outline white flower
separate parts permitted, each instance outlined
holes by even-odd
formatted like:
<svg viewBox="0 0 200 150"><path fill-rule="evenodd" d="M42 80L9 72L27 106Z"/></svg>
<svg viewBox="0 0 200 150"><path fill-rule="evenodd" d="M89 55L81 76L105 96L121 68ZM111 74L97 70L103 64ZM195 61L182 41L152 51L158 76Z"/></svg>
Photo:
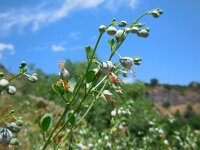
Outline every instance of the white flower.
<svg viewBox="0 0 200 150"><path fill-rule="evenodd" d="M105 138L105 140L109 140L109 137L107 135L103 138Z"/></svg>
<svg viewBox="0 0 200 150"><path fill-rule="evenodd" d="M106 146L110 148L112 147L112 144L111 143L107 143Z"/></svg>
<svg viewBox="0 0 200 150"><path fill-rule="evenodd" d="M116 116L116 112L117 114L116 110L112 110L114 111L111 111L111 116L114 116L112 117Z"/></svg>
<svg viewBox="0 0 200 150"><path fill-rule="evenodd" d="M169 145L168 139L167 141L165 138L164 143L165 145Z"/></svg>

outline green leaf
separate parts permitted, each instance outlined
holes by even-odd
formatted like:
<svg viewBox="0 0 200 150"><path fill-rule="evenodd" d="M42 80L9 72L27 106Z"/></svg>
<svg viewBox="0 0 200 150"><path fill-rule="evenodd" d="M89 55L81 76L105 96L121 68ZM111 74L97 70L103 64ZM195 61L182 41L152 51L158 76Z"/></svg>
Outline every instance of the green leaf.
<svg viewBox="0 0 200 150"><path fill-rule="evenodd" d="M55 82L53 85L52 83L52 89L59 95L64 95L65 91L63 87L61 86L57 86Z"/></svg>
<svg viewBox="0 0 200 150"><path fill-rule="evenodd" d="M47 131L47 130L51 129L53 120L52 117L52 115L50 114L45 114L45 115L41 117L40 122L41 128L43 131Z"/></svg>
<svg viewBox="0 0 200 150"><path fill-rule="evenodd" d="M71 78L68 82L70 87L69 90L71 92L75 91L74 90L74 88L76 84L76 80L73 78Z"/></svg>
<svg viewBox="0 0 200 150"><path fill-rule="evenodd" d="M91 71L88 71L86 75L86 79L85 79L87 83L89 83L93 82L96 76L96 74L94 70L89 70Z"/></svg>
<svg viewBox="0 0 200 150"><path fill-rule="evenodd" d="M86 54L88 61L90 58L92 53L92 49L91 46L86 46L85 48Z"/></svg>
<svg viewBox="0 0 200 150"><path fill-rule="evenodd" d="M74 115L71 113L68 114L68 119L70 117L69 122L71 125L74 125L76 121L76 119ZM71 115L72 115L72 116ZM70 116L71 116L71 117Z"/></svg>
<svg viewBox="0 0 200 150"><path fill-rule="evenodd" d="M110 47L114 47L113 46L115 43L114 39L110 39L112 40L108 40L108 42L110 46Z"/></svg>

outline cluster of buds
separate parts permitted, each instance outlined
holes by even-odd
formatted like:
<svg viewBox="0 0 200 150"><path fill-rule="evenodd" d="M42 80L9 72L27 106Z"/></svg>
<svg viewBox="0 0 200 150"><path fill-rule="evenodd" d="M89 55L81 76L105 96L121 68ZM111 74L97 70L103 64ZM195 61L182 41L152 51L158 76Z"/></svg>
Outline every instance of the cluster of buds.
<svg viewBox="0 0 200 150"><path fill-rule="evenodd" d="M157 18L164 13L163 12L161 9L157 8L155 9L154 9L148 13L153 14L151 15L155 18Z"/></svg>
<svg viewBox="0 0 200 150"><path fill-rule="evenodd" d="M12 78L8 80L4 78L6 77L5 76L3 72L0 72L0 97L3 93L3 91L5 91L10 95L15 95L17 90L16 91L16 87L12 85L10 85L10 82ZM32 75L26 74L27 69L26 68L26 62L24 61L20 64L19 69L20 69L19 74L14 77L17 77L21 75L26 76L28 80L29 81L33 83L37 82L38 78L36 73L30 74Z"/></svg>
<svg viewBox="0 0 200 150"><path fill-rule="evenodd" d="M5 127L0 127L0 144L5 145L3 146L15 145L19 145L19 141L16 137L16 134L20 132L21 128L23 125L23 118L21 117L17 117L13 116L14 111L13 110L11 111L5 116L8 117L12 116L14 119L13 121L9 123L4 120L4 116L0 118L2 119L5 124Z"/></svg>
<svg viewBox="0 0 200 150"><path fill-rule="evenodd" d="M3 93L3 91L5 91L10 95L14 95L16 92L16 88L15 87L10 85L8 80L4 79L4 75L1 71L0 76L0 95L4 94Z"/></svg>
<svg viewBox="0 0 200 150"><path fill-rule="evenodd" d="M131 33L136 34L140 37L141 37L145 38L149 36L150 27L149 29L147 26L146 28L144 23L140 23L134 22L128 27L125 26L127 26L127 22L125 21L120 21L118 24L114 18L111 25L117 25L119 27L127 27L123 30L119 29L118 31L114 26L110 26L107 28L103 25L102 24L99 28L99 32L102 33L104 33L106 31L108 35L114 36L115 35L116 40L119 41L124 39L124 37L126 37L128 33ZM164 13L163 12L161 9L157 8L158 9L154 9L151 11L146 12L146 14L150 14L151 15L155 18L157 18Z"/></svg>

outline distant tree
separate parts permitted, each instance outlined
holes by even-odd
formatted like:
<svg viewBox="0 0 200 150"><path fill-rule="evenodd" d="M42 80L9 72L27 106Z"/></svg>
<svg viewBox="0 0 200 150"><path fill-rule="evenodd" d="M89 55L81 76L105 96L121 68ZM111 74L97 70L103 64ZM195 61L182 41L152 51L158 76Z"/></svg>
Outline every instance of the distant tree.
<svg viewBox="0 0 200 150"><path fill-rule="evenodd" d="M159 82L158 79L153 78L153 79L150 80L150 85L153 86L157 86Z"/></svg>
<svg viewBox="0 0 200 150"><path fill-rule="evenodd" d="M192 106L188 105L184 114L185 119L186 118L190 118L194 116L195 114L193 110Z"/></svg>
<svg viewBox="0 0 200 150"><path fill-rule="evenodd" d="M169 101L164 101L162 105L164 108L169 108L170 106L171 105Z"/></svg>

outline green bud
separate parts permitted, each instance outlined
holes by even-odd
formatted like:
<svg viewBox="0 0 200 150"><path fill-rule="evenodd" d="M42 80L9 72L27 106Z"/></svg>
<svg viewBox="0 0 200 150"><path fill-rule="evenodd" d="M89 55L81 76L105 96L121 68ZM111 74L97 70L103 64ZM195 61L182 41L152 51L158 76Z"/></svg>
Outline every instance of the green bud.
<svg viewBox="0 0 200 150"><path fill-rule="evenodd" d="M139 28L135 26L136 27L132 27L131 29L131 33L138 33L139 29Z"/></svg>
<svg viewBox="0 0 200 150"><path fill-rule="evenodd" d="M140 65L142 60L140 57L135 57L133 60L134 64L136 65Z"/></svg>
<svg viewBox="0 0 200 150"><path fill-rule="evenodd" d="M1 90L6 90L7 89L9 85L9 81L5 79L1 79L0 82L0 90L3 91Z"/></svg>
<svg viewBox="0 0 200 150"><path fill-rule="evenodd" d="M147 30L149 33L150 29L150 28L147 27L143 29Z"/></svg>
<svg viewBox="0 0 200 150"><path fill-rule="evenodd" d="M12 138L11 142L10 140L10 145L19 145L20 142L19 141L17 138Z"/></svg>
<svg viewBox="0 0 200 150"><path fill-rule="evenodd" d="M22 128L15 123L17 122L10 122L12 123L7 123L7 128L13 133L18 133L21 129Z"/></svg>
<svg viewBox="0 0 200 150"><path fill-rule="evenodd" d="M117 25L120 27L124 27L128 24L127 23L126 21L122 21Z"/></svg>
<svg viewBox="0 0 200 150"><path fill-rule="evenodd" d="M107 31L107 34L111 35L115 35L117 31L118 30L114 27L110 26L106 31Z"/></svg>
<svg viewBox="0 0 200 150"><path fill-rule="evenodd" d="M16 88L13 86L8 86L7 90L6 90L9 95L14 95L16 92Z"/></svg>
<svg viewBox="0 0 200 150"><path fill-rule="evenodd" d="M16 111L13 110L9 111L9 114L14 114L14 112Z"/></svg>
<svg viewBox="0 0 200 150"><path fill-rule="evenodd" d="M16 125L21 126L23 126L23 120L22 119L18 119L15 121Z"/></svg>
<svg viewBox="0 0 200 150"><path fill-rule="evenodd" d="M104 25L100 25L99 30L100 33L104 33L106 31L106 27Z"/></svg>
<svg viewBox="0 0 200 150"><path fill-rule="evenodd" d="M2 72L0 72L0 78L3 78L4 77L4 73Z"/></svg>
<svg viewBox="0 0 200 150"><path fill-rule="evenodd" d="M145 24L143 23L139 23L135 25L138 27L144 27Z"/></svg>
<svg viewBox="0 0 200 150"><path fill-rule="evenodd" d="M26 62L24 61L22 61L21 66L23 69L26 65Z"/></svg>
<svg viewBox="0 0 200 150"><path fill-rule="evenodd" d="M28 80L33 83L36 83L38 80L37 76L33 75L28 75Z"/></svg>
<svg viewBox="0 0 200 150"><path fill-rule="evenodd" d="M159 8L158 12L160 13L161 16L163 14L163 10L161 10Z"/></svg>
<svg viewBox="0 0 200 150"><path fill-rule="evenodd" d="M10 129L0 127L0 144L9 144L13 136L12 132L9 130Z"/></svg>
<svg viewBox="0 0 200 150"><path fill-rule="evenodd" d="M147 30L143 29L139 31L138 32L138 36L140 37L144 37L145 38L149 36L149 34Z"/></svg>

